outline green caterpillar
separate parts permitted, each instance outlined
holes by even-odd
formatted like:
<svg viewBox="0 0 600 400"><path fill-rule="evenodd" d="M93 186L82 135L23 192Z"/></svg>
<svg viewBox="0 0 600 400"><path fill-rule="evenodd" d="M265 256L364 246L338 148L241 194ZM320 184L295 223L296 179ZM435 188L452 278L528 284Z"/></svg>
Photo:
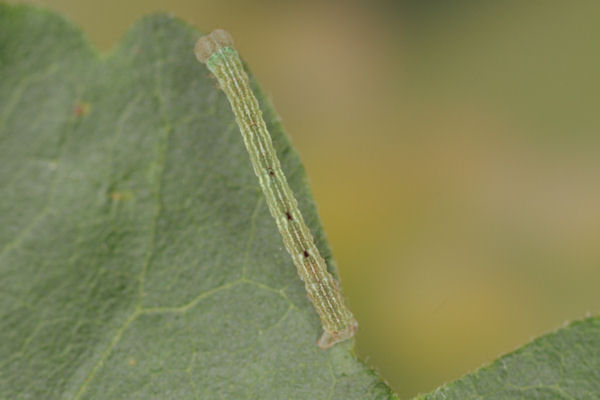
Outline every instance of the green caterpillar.
<svg viewBox="0 0 600 400"><path fill-rule="evenodd" d="M297 268L298 274L305 284L306 291L322 321L324 332L317 344L324 349L336 343L351 338L358 328L358 324L350 310L346 306L338 283L327 270L326 262L320 254L298 208L298 203L288 184L279 162L257 100L250 87L249 80L229 33L223 30L216 30L197 41L194 51L199 61L206 64L209 70L214 74L227 97L234 113L252 164L254 171L257 176L271 214L275 220L286 248Z"/></svg>

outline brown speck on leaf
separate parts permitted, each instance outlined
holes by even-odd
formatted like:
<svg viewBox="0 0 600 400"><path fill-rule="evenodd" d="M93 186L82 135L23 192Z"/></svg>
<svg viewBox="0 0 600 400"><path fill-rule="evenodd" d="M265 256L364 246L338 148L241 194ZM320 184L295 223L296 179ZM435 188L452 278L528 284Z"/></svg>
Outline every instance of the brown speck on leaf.
<svg viewBox="0 0 600 400"><path fill-rule="evenodd" d="M110 193L110 198L115 201L118 201L122 199L123 197L123 195L121 193L117 192L114 192Z"/></svg>
<svg viewBox="0 0 600 400"><path fill-rule="evenodd" d="M83 102L78 102L74 105L73 109L73 113L76 117L80 117L85 115L89 112L90 108L90 104Z"/></svg>

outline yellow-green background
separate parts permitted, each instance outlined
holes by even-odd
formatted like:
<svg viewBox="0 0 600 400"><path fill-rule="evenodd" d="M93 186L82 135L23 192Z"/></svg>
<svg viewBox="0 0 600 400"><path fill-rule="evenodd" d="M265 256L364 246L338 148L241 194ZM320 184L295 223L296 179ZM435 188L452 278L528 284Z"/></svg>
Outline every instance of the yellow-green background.
<svg viewBox="0 0 600 400"><path fill-rule="evenodd" d="M570 320L599 312L600 295L600 1L373 1L367 2L199 0L51 0L35 2L63 12L83 27L97 47L109 50L137 18L153 10L174 13L205 32L221 26L232 33L239 49L271 98L303 160L343 279L344 290L360 322L357 350L403 397L429 391Z"/></svg>

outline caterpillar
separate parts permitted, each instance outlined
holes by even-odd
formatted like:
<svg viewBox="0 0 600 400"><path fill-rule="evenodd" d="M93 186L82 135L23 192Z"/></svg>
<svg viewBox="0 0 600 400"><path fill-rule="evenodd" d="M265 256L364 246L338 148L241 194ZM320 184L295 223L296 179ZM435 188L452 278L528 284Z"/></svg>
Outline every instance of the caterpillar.
<svg viewBox="0 0 600 400"><path fill-rule="evenodd" d="M218 81L230 104L250 158L253 169L257 177L270 212L275 221L287 251L290 255L305 286L306 292L321 320L324 331L317 344L324 349L352 337L358 328L358 324L352 313L345 304L338 282L327 270L326 262L320 254L298 207L298 203L289 185L283 172L256 98L251 89L248 76L244 69L238 53L234 47L232 38L228 32L220 29L198 39L194 49L195 55L200 62L205 64Z"/></svg>

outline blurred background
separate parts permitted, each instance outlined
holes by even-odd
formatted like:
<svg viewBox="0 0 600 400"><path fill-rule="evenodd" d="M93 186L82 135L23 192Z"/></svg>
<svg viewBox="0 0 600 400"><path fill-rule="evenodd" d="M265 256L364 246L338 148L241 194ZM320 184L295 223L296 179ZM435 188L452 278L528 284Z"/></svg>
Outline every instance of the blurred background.
<svg viewBox="0 0 600 400"><path fill-rule="evenodd" d="M105 51L112 48L133 22L148 12L167 11L207 32L221 26L231 32L243 57L268 93L305 165L343 281L344 290L360 322L358 353L381 373L402 398L430 391L567 322L600 311L600 244L600 1L373 1L111 0L98 1L49 0L32 2L63 12L86 30L92 42Z"/></svg>

